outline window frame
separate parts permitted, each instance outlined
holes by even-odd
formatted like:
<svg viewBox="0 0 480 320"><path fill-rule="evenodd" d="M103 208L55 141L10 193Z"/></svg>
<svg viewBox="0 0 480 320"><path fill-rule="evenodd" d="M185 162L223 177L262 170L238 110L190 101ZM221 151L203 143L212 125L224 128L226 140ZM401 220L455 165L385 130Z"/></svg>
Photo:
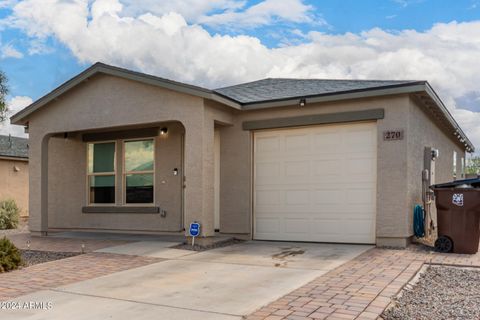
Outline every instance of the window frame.
<svg viewBox="0 0 480 320"><path fill-rule="evenodd" d="M104 207L115 206L117 203L117 160L117 140L106 140L102 141L88 142L86 144L86 184L87 206L100 206ZM89 170L89 145L102 144L107 143L114 143L114 172L90 173ZM91 201L90 184L90 178L96 176L111 176L112 174L114 177L114 203L95 203Z"/></svg>
<svg viewBox="0 0 480 320"><path fill-rule="evenodd" d="M156 137L141 137L143 138L126 139L122 139L122 185L122 206L131 207L154 207L156 203L156 148ZM127 171L125 161L126 149L125 145L129 142L144 141L147 140L153 140L153 169L144 171ZM127 175L131 175L134 174L153 174L153 201L150 203L127 203L127 198L126 194L127 190L127 183L126 179Z"/></svg>

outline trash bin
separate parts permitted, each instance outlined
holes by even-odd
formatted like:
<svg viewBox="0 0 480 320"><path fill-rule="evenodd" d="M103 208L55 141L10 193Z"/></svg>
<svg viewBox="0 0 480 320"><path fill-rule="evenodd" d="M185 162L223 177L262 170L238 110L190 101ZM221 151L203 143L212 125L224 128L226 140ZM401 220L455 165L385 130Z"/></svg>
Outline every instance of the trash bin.
<svg viewBox="0 0 480 320"><path fill-rule="evenodd" d="M476 179L458 180L453 182L430 186L435 194L435 200L437 212L438 237L435 243L435 247L438 251L459 253L474 254L478 252L480 232L480 179Z"/></svg>

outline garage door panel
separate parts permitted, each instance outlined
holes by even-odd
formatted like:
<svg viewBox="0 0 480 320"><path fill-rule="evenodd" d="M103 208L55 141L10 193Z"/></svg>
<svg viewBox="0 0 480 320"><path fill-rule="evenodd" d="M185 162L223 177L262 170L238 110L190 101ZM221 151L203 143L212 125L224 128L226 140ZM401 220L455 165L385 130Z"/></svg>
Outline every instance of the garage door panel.
<svg viewBox="0 0 480 320"><path fill-rule="evenodd" d="M310 152L311 148L310 138L308 135L304 134L299 134L295 135L289 135L285 136L284 145L284 151L287 152L295 152L304 153L306 154Z"/></svg>
<svg viewBox="0 0 480 320"><path fill-rule="evenodd" d="M276 136L264 136L266 137L261 137L256 140L257 150L256 148L256 152L259 156L263 153L267 154L270 153L274 152L278 152L280 147L280 138Z"/></svg>
<svg viewBox="0 0 480 320"><path fill-rule="evenodd" d="M376 200L376 196L374 193L372 188L362 188L360 189L348 189L346 193L346 202L349 204L356 204L354 205L363 204L373 204Z"/></svg>
<svg viewBox="0 0 480 320"><path fill-rule="evenodd" d="M258 179L267 178L266 182L267 181L271 181L268 179L278 177L280 176L281 164L277 162L273 161L269 161L271 162L262 162L258 163L256 170L256 178ZM263 180L259 180L260 183Z"/></svg>
<svg viewBox="0 0 480 320"><path fill-rule="evenodd" d="M324 159L318 160L314 162L314 167L313 174L317 176L326 176L324 175L336 176L341 175L342 169L342 162L344 161L340 161L336 158L333 158L329 159Z"/></svg>
<svg viewBox="0 0 480 320"><path fill-rule="evenodd" d="M326 132L314 133L312 137L314 141L314 145L313 143L314 148L330 149L333 150L337 145L339 139L338 134L338 132L332 131Z"/></svg>
<svg viewBox="0 0 480 320"><path fill-rule="evenodd" d="M357 175L363 175L369 177L375 176L374 172L375 168L375 163L376 161L370 157L366 158L350 158L345 161L347 165L346 166L346 170L348 174Z"/></svg>
<svg viewBox="0 0 480 320"><path fill-rule="evenodd" d="M283 204L283 202L281 196L281 192L278 190L257 190L256 193L256 202L258 206L272 205L276 205Z"/></svg>
<svg viewBox="0 0 480 320"><path fill-rule="evenodd" d="M302 180L303 179L309 175L310 171L310 161L287 161L285 162L284 171L284 176L287 177L298 178L299 176Z"/></svg>
<svg viewBox="0 0 480 320"><path fill-rule="evenodd" d="M285 233L292 234L308 235L310 232L310 228L309 219L303 218L305 219L299 218L286 218L282 220Z"/></svg>
<svg viewBox="0 0 480 320"><path fill-rule="evenodd" d="M308 190L286 190L285 195L286 205L309 205L310 203L310 191Z"/></svg>
<svg viewBox="0 0 480 320"><path fill-rule="evenodd" d="M256 239L295 241L341 242L375 243L376 193L376 123L358 123L356 124L328 125L295 129L255 132L254 151L254 169L255 181L254 204L254 234Z"/></svg>
<svg viewBox="0 0 480 320"><path fill-rule="evenodd" d="M338 205L345 201L345 194L343 190L339 189L326 189L322 190L314 190L314 200L313 198L314 205Z"/></svg>
<svg viewBox="0 0 480 320"><path fill-rule="evenodd" d="M280 219L276 217L271 217L273 218L258 218L256 222L256 228L258 233L261 234L276 234L280 233Z"/></svg>

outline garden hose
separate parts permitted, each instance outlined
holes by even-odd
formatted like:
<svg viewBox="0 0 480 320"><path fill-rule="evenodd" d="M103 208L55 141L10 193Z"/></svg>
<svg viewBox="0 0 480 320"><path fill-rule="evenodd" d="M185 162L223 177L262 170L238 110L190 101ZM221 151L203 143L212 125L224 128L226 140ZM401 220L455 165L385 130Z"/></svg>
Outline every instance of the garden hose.
<svg viewBox="0 0 480 320"><path fill-rule="evenodd" d="M423 207L419 205L416 205L414 209L414 215L413 220L414 226L414 233L417 238L423 238L425 235L425 228L424 224L425 220Z"/></svg>

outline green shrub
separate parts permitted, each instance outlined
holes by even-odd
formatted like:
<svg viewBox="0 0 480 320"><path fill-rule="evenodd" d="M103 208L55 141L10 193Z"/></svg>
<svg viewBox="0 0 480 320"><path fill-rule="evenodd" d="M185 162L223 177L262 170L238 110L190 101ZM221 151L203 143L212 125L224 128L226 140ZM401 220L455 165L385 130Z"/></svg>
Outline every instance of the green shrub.
<svg viewBox="0 0 480 320"><path fill-rule="evenodd" d="M6 200L0 202L0 230L7 229L14 229L17 227L19 220L19 215L20 211L14 200L10 199Z"/></svg>
<svg viewBox="0 0 480 320"><path fill-rule="evenodd" d="M10 240L4 237L0 241L0 273L5 272L16 269L22 264L21 253Z"/></svg>

